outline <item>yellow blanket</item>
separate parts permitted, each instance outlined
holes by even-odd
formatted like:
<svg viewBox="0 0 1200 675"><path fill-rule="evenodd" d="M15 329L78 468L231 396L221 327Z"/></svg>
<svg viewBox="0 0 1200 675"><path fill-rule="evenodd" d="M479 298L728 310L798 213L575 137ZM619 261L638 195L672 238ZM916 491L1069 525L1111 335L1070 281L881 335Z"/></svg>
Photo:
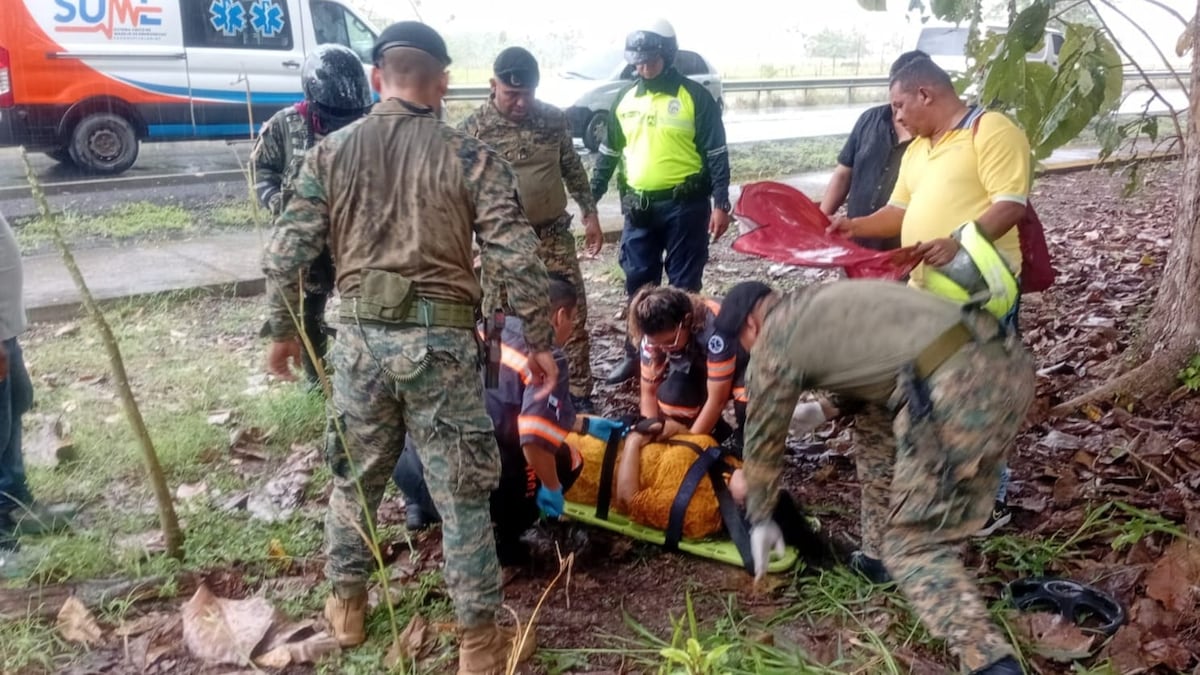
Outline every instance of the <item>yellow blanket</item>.
<svg viewBox="0 0 1200 675"><path fill-rule="evenodd" d="M671 507L685 475L699 455L693 448L673 441L688 442L704 450L718 444L711 437L702 435L683 435L666 442L648 444L642 449L640 475L640 489L632 499L626 516L634 522L664 531L668 524ZM570 501L583 504L596 505L606 442L591 437L570 433L566 442L579 451L584 459L582 472L565 496ZM710 481L706 479L699 482L684 517L683 536L689 539L700 539L720 532L723 526L715 493ZM736 467L741 465L734 458L726 458L727 462ZM619 450L617 466L620 461Z"/></svg>

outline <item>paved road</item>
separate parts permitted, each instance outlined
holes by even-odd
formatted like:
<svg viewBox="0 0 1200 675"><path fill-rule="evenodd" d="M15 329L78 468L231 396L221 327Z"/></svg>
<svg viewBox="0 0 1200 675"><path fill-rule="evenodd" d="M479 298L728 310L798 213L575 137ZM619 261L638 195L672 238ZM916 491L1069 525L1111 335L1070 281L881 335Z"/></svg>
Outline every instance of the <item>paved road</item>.
<svg viewBox="0 0 1200 675"><path fill-rule="evenodd" d="M137 164L125 174L98 182L37 153L30 158L37 174L46 185L51 186L55 207L84 213L106 208L125 201L176 201L190 204L229 199L246 193L244 174L239 171L245 165L251 145L245 141L200 142L143 144ZM761 141L848 134L859 114L874 103L779 110L760 113L732 111L725 117L728 141L735 144ZM0 210L13 218L35 214L35 209L26 189L23 168L15 148L0 149ZM1135 113L1143 109L1151 97L1147 92L1131 95L1122 107L1122 112ZM1188 104L1180 90L1165 92L1177 110ZM1166 111L1160 101L1149 107L1154 112ZM1073 156L1068 159L1089 159L1082 156Z"/></svg>

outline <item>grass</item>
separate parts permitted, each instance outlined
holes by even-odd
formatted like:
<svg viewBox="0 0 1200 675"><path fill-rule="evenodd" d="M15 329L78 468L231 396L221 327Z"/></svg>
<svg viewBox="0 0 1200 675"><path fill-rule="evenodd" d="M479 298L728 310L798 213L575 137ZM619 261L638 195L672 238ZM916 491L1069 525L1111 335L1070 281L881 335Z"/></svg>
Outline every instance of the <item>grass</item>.
<svg viewBox="0 0 1200 675"><path fill-rule="evenodd" d="M845 142L844 135L804 138L731 145L729 149L731 170L731 182L736 183L768 179L810 172L831 170L836 164L838 154Z"/></svg>
<svg viewBox="0 0 1200 675"><path fill-rule="evenodd" d="M205 493L176 503L186 536L184 564L122 544L127 538L157 531L153 497L143 474L141 454L106 379L107 357L90 323L62 332L59 326L35 326L23 341L38 400L26 423L31 427L36 414L61 416L68 426L80 459L59 468L28 467L31 490L43 502L77 502L84 505L73 532L25 541L21 586L110 577L135 578L162 575L175 581L181 573L228 567L243 573L249 585L289 572L280 564L278 549L304 569L312 569L323 539L323 490L329 479L328 470L319 467L306 493L312 502L280 522L268 523L250 517L246 511L223 512L218 507L227 497L263 484L273 471L246 477L236 470L228 450L231 428L260 429L269 434L264 446L274 467L298 444L323 443L324 400L299 385L260 386L264 344L256 335L262 320L261 299L215 299L182 294L165 299L119 305L107 311L170 485L205 483ZM0 672L57 672L60 657L69 660L75 648L59 641L51 625L30 619L0 623ZM404 592L397 613L405 623L418 610L433 622L451 613L437 574L426 574ZM329 672L376 672L390 633L386 612L377 612L370 621L379 650L358 650L331 664ZM318 614L328 587L307 588L299 597L279 595L278 607L293 616ZM213 410L232 410L232 421L226 426L213 425L208 419ZM110 604L101 618L118 618L130 609L127 603Z"/></svg>

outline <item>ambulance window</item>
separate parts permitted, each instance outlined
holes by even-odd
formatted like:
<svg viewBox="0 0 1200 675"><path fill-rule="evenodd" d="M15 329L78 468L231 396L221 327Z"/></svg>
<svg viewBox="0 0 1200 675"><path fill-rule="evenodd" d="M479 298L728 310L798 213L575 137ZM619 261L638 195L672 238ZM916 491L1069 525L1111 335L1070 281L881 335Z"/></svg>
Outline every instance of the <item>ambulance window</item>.
<svg viewBox="0 0 1200 675"><path fill-rule="evenodd" d="M185 46L191 47L290 50L294 47L287 0L183 0Z"/></svg>
<svg viewBox="0 0 1200 675"><path fill-rule="evenodd" d="M375 39L373 32L360 20L340 5L322 0L312 0L311 6L315 36L318 44L338 44L348 47L358 55L364 63L370 63Z"/></svg>

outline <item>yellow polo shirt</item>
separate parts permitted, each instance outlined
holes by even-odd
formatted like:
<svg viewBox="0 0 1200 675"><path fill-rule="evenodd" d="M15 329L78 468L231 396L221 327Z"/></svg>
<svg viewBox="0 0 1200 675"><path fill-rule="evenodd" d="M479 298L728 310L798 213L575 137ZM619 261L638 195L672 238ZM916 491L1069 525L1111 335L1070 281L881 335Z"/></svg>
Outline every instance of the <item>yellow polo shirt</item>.
<svg viewBox="0 0 1200 675"><path fill-rule="evenodd" d="M889 204L905 210L901 234L902 245L906 246L948 236L964 222L977 219L995 202L1008 201L1026 204L1032 170L1030 146L1024 133L1004 115L973 109L958 127L948 132L935 145L926 137L915 138L905 153ZM1017 230L1015 226L996 241L995 246L1016 274L1020 273L1021 255ZM910 285L923 286L924 266L920 265L911 274ZM977 133L973 128L978 118Z"/></svg>

